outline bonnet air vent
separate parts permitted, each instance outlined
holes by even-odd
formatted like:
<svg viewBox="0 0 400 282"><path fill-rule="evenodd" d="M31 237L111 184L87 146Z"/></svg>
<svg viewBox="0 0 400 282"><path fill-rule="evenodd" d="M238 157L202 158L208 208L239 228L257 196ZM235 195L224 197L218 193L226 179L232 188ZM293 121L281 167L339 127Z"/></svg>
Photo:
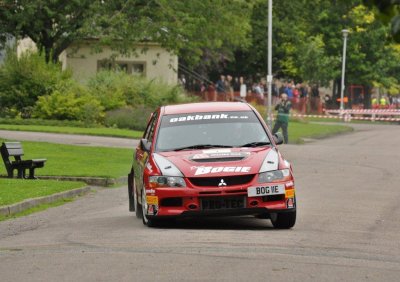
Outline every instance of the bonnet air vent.
<svg viewBox="0 0 400 282"><path fill-rule="evenodd" d="M197 162L203 163L204 162L220 162L235 161L239 161L244 159L246 157L242 156L239 156L235 157L230 157L212 158L192 159L192 161Z"/></svg>

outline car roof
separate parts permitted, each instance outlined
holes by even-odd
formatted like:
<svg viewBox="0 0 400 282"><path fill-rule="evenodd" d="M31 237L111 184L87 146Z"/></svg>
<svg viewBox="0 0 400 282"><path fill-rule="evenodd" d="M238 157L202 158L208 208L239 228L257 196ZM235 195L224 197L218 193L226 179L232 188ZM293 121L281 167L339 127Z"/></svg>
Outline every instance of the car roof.
<svg viewBox="0 0 400 282"><path fill-rule="evenodd" d="M164 106L163 108L164 112L163 115L180 114L192 113L207 112L214 112L237 111L247 111L252 110L250 106L246 103L242 102L204 102L202 103L196 103L184 104Z"/></svg>

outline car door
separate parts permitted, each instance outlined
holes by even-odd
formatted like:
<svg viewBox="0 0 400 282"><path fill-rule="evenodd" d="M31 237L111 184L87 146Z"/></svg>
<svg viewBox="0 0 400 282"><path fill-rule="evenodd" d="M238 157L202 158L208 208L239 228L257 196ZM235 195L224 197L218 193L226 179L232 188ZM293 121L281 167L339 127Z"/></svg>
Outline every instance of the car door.
<svg viewBox="0 0 400 282"><path fill-rule="evenodd" d="M135 160L136 165L135 166L135 180L137 187L136 187L138 194L138 199L140 202L140 197L144 182L143 179L144 170L146 166L149 157L151 145L154 136L155 128L157 124L158 117L159 115L157 110L152 115L146 129L142 139L141 139L139 144L136 149Z"/></svg>

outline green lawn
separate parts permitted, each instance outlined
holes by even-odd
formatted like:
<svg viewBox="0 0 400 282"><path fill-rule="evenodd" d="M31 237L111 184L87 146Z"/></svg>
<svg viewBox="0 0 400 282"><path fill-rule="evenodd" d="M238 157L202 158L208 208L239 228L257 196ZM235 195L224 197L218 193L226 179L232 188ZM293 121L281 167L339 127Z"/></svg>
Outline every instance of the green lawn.
<svg viewBox="0 0 400 282"><path fill-rule="evenodd" d="M8 205L22 201L29 198L35 198L49 195L64 191L70 190L86 186L86 184L82 182L63 181L49 180L32 180L14 179L0 178L0 206Z"/></svg>
<svg viewBox="0 0 400 282"><path fill-rule="evenodd" d="M126 175L129 171L133 159L133 149L110 148L98 147L88 147L69 145L54 144L41 142L22 142L25 154L24 159L41 158L47 158L44 168L35 169L35 175L66 176L88 176L114 178ZM0 175L6 175L6 171L4 165L0 165ZM1 143L5 140L0 140Z"/></svg>
<svg viewBox="0 0 400 282"><path fill-rule="evenodd" d="M7 130L23 131L42 132L56 133L75 134L105 136L117 137L141 139L144 132L126 129L110 128L101 127L97 128L72 127L70 126L59 126L37 125L18 125L4 124L0 124L0 129Z"/></svg>
<svg viewBox="0 0 400 282"><path fill-rule="evenodd" d="M342 125L326 125L309 123L291 122L290 121L288 130L289 136L289 143L302 143L302 138L321 138L345 132L349 132L353 130L351 127Z"/></svg>

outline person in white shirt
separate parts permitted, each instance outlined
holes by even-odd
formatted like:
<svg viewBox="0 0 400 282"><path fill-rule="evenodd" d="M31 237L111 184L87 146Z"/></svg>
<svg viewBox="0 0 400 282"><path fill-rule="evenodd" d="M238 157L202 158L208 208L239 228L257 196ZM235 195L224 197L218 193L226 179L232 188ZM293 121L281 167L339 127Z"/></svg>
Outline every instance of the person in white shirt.
<svg viewBox="0 0 400 282"><path fill-rule="evenodd" d="M243 99L245 99L247 94L247 87L244 81L244 78L242 77L239 78L240 88L240 97Z"/></svg>

